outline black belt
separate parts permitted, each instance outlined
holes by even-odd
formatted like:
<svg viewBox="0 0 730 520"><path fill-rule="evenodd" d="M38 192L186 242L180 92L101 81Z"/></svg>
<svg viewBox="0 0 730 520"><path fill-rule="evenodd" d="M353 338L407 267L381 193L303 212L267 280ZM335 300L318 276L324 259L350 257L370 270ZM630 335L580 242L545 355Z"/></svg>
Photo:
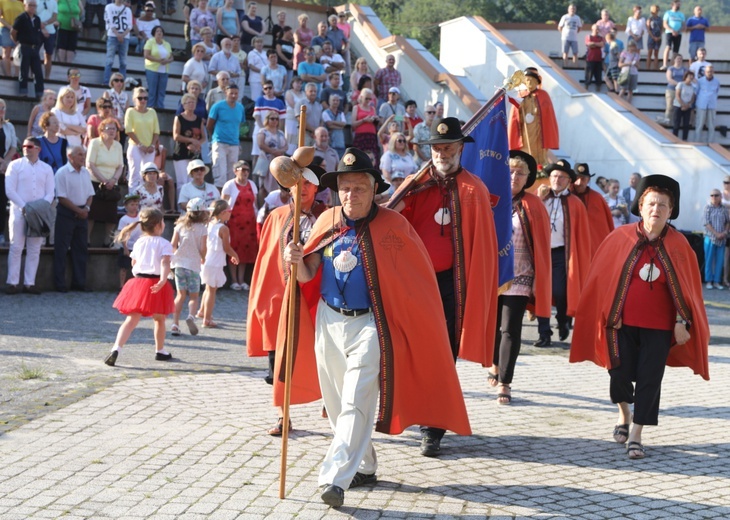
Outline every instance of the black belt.
<svg viewBox="0 0 730 520"><path fill-rule="evenodd" d="M326 305L333 310L345 316L350 317L355 317L364 315L370 312L370 308L360 309L346 309L337 307L332 305L325 301Z"/></svg>
<svg viewBox="0 0 730 520"><path fill-rule="evenodd" d="M155 279L155 278L159 279L160 277L160 275L151 274L145 273L139 273L135 275L134 276L138 278L142 278Z"/></svg>

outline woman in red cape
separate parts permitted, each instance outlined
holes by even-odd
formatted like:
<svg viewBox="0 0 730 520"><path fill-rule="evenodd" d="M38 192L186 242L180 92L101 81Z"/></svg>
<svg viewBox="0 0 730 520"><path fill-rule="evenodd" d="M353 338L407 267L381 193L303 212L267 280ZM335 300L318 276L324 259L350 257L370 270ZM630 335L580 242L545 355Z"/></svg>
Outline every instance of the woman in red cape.
<svg viewBox="0 0 730 520"><path fill-rule="evenodd" d="M665 365L688 367L705 379L709 379L708 357L709 329L703 301L700 275L696 256L683 235L666 224L669 218L675 219L679 213L679 183L661 174L642 178L631 212L642 217L640 222L619 227L606 238L595 255L581 297L573 333L570 362L590 361L609 370L611 400L619 407L619 419L613 434L614 440L621 444L628 442L627 451L629 458L636 459L646 456L641 440L643 425L658 425L659 398ZM634 414L632 419L630 403L634 403Z"/></svg>

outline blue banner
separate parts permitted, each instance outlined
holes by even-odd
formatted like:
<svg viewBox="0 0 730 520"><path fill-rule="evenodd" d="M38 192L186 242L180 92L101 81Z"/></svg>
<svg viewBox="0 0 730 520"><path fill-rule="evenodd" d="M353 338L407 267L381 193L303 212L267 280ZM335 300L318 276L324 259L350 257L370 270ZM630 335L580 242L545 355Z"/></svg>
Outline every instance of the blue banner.
<svg viewBox="0 0 730 520"><path fill-rule="evenodd" d="M475 123L471 130L464 129L476 142L465 144L461 160L462 166L479 177L487 186L492 197L492 206L498 243L499 275L499 286L502 287L514 278L514 260L512 244L512 211L511 178L509 168L509 149L507 131L507 117L505 99L504 97Z"/></svg>

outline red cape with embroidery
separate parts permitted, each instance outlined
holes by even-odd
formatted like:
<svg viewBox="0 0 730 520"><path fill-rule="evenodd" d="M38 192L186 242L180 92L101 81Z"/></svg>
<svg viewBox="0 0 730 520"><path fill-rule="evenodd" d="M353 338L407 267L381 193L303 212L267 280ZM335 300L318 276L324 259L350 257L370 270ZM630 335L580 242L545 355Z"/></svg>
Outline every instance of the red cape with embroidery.
<svg viewBox="0 0 730 520"><path fill-rule="evenodd" d="M536 98L540 113L540 120L543 142L543 148L548 149L559 149L559 133L557 121L552 102L548 93L540 89L537 89L530 94ZM522 136L519 106L518 108L513 105L508 123L508 137L510 149L522 149L524 145Z"/></svg>
<svg viewBox="0 0 730 520"><path fill-rule="evenodd" d="M411 425L426 424L465 435L471 434L466 408L452 356L444 320L431 315L443 311L433 268L423 243L404 217L390 210L379 208L375 218L370 221L362 237L361 255L369 288L373 314L378 332L381 354L380 395L376 429L383 433L398 434ZM312 316L320 300L309 301L300 307L293 382L297 373L309 359L313 359L314 331ZM317 221L304 248L304 255L313 253L330 243L338 236L342 221L341 206L323 212ZM281 322L277 355L276 374L281 374L285 351L286 321L284 312ZM282 377L275 377L275 398L283 395ZM304 382L319 390L317 377ZM314 284L319 291L319 284L316 279L303 285L307 290Z"/></svg>
<svg viewBox="0 0 730 520"><path fill-rule="evenodd" d="M583 194L574 193L584 204L587 210L589 221L589 226L591 237L591 258L593 258L598 248L602 242L614 229L614 224L610 209L603 196L588 186L586 190Z"/></svg>
<svg viewBox="0 0 730 520"><path fill-rule="evenodd" d="M456 176L456 182L450 190L452 236L454 240L455 257L453 262L456 321L456 336L459 347L459 357L486 366L492 366L497 307L498 283L498 246L489 191L481 179L463 168ZM416 192L431 178L426 174L410 193ZM402 200L408 206L410 194Z"/></svg>
<svg viewBox="0 0 730 520"><path fill-rule="evenodd" d="M533 285L533 294L530 300L529 307L533 309L536 316L549 318L551 314L552 286L550 243L550 228L549 217L541 199L535 195L527 192L521 197L518 213L523 231L526 235L527 241L531 249L535 274Z"/></svg>
<svg viewBox="0 0 730 520"><path fill-rule="evenodd" d="M603 242L594 258L586 285L582 294L578 313L575 320L570 356L570 362L590 361L608 369L617 364L617 351L613 325L619 317L626 291L624 285L631 275L628 262L639 240L638 223L620 226ZM670 227L662 241L670 269L666 269L670 292L674 286L677 290L674 295L679 314L690 323L690 340L683 345L675 345L671 348L667 362L668 366L686 366L709 381L708 353L709 337L709 327L704 307L701 280L695 254L684 236Z"/></svg>
<svg viewBox="0 0 730 520"><path fill-rule="evenodd" d="M249 297L246 336L247 354L251 357L267 355L268 351L275 350L286 284L288 279L290 266L284 263L282 256L283 248L288 242L293 227L292 208L287 204L272 211L268 216L263 226L259 250L253 272ZM290 404L299 404L313 401L321 397L318 386L312 389L305 383L300 382L300 378L317 380L317 373L312 360L301 364L308 369L297 373L293 380ZM312 209L315 216L325 210L324 205L316 202Z"/></svg>

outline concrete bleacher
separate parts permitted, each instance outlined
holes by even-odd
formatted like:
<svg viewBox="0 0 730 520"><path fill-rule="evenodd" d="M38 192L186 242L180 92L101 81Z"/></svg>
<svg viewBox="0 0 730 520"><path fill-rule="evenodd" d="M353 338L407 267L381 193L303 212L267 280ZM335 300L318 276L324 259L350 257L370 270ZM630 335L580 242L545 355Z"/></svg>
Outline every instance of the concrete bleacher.
<svg viewBox="0 0 730 520"><path fill-rule="evenodd" d="M91 114L95 112L94 101L109 87L103 83L106 43L96 39L80 38L77 52L73 64L54 63L50 77L45 79L45 87L58 91L68 84L67 73L69 67L78 68L81 73L81 84L89 88L92 94ZM170 155L173 147L172 132L174 116L181 94L181 75L186 58L178 57L170 65L170 69L164 108L157 110L161 131L160 140ZM87 286L96 290L118 290L118 270L116 266L117 250L101 247L91 247ZM31 111L37 102L18 94L18 82L14 79L0 77L0 96L7 102L6 118L12 122L20 140L27 134L28 119ZM183 25L184 21L182 9L172 16L163 15L159 10L157 14L166 33L165 38L176 52L184 49ZM325 7L275 0L276 7L273 12L283 8L288 14L288 23L296 26L296 16L304 11L309 15L314 27L321 20L325 20ZM36 282L37 287L44 291L53 290L53 247L43 247ZM131 49L127 58L127 76L139 80L141 85L146 86L143 57ZM4 285L7 274L7 245L0 244L0 285ZM96 225L90 244L97 246L109 240L104 235L103 225ZM249 160L252 141L250 137L241 142L241 156ZM166 215L166 237L171 239L173 224L177 215ZM167 174L174 175L172 161L168 160L166 168ZM272 36L266 35L265 44L270 45ZM115 58L113 70L118 71L118 58ZM267 17L266 9L260 9L260 16ZM251 96L247 86L243 94Z"/></svg>

